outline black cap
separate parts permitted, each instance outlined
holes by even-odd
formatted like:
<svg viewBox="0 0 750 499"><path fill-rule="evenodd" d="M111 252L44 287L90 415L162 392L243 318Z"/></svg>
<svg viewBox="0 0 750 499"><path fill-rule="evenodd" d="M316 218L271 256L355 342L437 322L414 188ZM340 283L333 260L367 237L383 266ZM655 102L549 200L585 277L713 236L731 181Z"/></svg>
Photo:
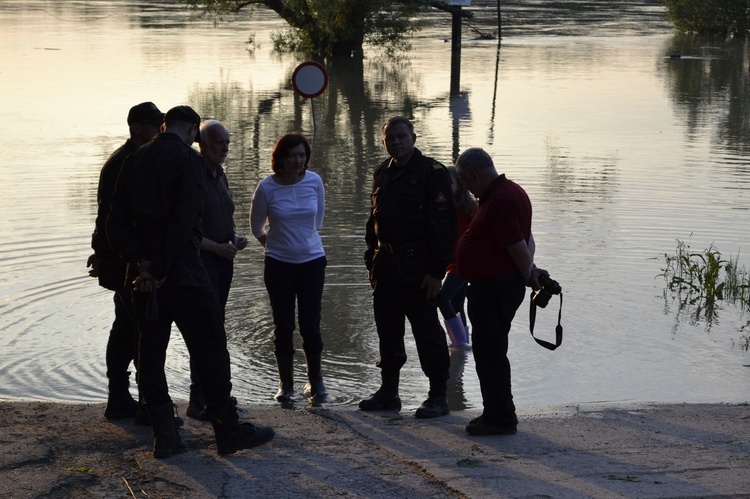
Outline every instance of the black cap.
<svg viewBox="0 0 750 499"><path fill-rule="evenodd" d="M188 106L181 105L171 108L166 114L163 121L178 120L183 121L197 125L200 125L201 121L200 117L193 109Z"/></svg>
<svg viewBox="0 0 750 499"><path fill-rule="evenodd" d="M127 120L128 126L136 123L161 124L164 118L164 113L161 112L153 102L144 102L131 108L128 114Z"/></svg>

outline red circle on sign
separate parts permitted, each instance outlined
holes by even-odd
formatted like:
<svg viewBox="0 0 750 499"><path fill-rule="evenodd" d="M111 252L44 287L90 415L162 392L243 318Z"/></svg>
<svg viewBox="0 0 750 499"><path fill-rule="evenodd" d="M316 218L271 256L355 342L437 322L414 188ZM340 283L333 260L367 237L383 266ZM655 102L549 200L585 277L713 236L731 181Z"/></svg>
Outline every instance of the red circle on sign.
<svg viewBox="0 0 750 499"><path fill-rule="evenodd" d="M296 92L300 95L307 98L313 98L323 93L327 86L328 82L328 75L323 65L313 61L308 61L302 63L295 68L291 78L292 84Z"/></svg>

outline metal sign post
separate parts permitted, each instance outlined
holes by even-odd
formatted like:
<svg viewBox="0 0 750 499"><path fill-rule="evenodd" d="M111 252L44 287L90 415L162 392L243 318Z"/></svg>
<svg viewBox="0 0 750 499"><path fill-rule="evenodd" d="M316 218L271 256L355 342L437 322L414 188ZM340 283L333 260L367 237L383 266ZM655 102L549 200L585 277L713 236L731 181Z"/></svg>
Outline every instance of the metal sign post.
<svg viewBox="0 0 750 499"><path fill-rule="evenodd" d="M297 93L303 97L310 99L311 109L313 121L313 128L314 134L317 130L314 106L314 98L323 93L327 86L328 82L328 75L323 65L313 61L308 61L302 63L295 68L291 79L293 87Z"/></svg>

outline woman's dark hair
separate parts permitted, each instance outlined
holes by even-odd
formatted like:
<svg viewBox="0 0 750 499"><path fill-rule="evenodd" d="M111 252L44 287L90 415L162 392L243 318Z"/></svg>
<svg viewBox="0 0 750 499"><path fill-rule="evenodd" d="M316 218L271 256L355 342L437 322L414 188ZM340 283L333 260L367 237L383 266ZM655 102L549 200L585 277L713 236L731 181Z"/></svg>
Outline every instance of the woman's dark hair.
<svg viewBox="0 0 750 499"><path fill-rule="evenodd" d="M304 147L306 155L306 159L304 167L305 171L308 168L311 156L311 147L307 139L300 132L291 132L282 136L276 143L271 154L271 167L275 174L281 171L283 161L288 155L290 150L302 144Z"/></svg>

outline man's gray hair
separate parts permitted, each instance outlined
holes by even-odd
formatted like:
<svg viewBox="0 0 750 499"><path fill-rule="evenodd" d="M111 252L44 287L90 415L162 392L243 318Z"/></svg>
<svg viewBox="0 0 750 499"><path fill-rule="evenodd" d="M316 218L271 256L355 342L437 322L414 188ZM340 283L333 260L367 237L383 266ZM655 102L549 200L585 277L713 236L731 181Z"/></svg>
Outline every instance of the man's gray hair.
<svg viewBox="0 0 750 499"><path fill-rule="evenodd" d="M460 171L476 171L488 168L495 169L494 162L487 152L481 148L475 147L466 150L458 157L455 163L456 168Z"/></svg>
<svg viewBox="0 0 750 499"><path fill-rule="evenodd" d="M210 138L209 133L210 129L216 126L219 126L227 130L226 126L220 121L214 119L210 119L204 121L200 126L200 143L206 146L210 145Z"/></svg>

